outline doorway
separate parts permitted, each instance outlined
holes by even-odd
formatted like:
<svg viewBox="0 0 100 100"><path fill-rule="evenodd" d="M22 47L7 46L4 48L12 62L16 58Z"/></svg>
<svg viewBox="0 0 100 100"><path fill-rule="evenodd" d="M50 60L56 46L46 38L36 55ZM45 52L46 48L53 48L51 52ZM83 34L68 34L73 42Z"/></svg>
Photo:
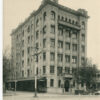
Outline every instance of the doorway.
<svg viewBox="0 0 100 100"><path fill-rule="evenodd" d="M65 91L65 92L69 92L69 85L70 85L68 80L65 80L65 85L64 83Z"/></svg>

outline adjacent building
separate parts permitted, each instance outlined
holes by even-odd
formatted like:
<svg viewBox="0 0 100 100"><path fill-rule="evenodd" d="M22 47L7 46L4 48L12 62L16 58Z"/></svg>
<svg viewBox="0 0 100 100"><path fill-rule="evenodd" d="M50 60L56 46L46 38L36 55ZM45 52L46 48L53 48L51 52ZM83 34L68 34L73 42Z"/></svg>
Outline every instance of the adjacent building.
<svg viewBox="0 0 100 100"><path fill-rule="evenodd" d="M73 92L77 86L76 85L72 75L73 72L76 67L80 67L83 64L86 57L87 49L87 22L89 17L88 17L87 13L88 12L83 9L74 10L63 6L58 3L58 0L43 0L38 10L32 12L30 16L21 24L15 29L13 30L11 34L12 44L12 67L11 78L9 82L13 83L15 79L17 83L17 88L20 90L34 90L34 82L35 72L37 73L38 81L38 91L55 92L55 93L60 92L58 93L67 92ZM83 89L85 85L80 85L81 89ZM35 58L35 56L37 53L39 57ZM36 48L38 48L38 51L36 51Z"/></svg>

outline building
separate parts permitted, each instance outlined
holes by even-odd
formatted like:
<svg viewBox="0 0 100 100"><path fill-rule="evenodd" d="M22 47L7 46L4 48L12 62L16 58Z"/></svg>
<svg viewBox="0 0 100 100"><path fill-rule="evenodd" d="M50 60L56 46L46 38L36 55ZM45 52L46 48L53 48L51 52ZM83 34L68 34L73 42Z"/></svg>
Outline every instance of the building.
<svg viewBox="0 0 100 100"><path fill-rule="evenodd" d="M74 10L63 6L58 3L58 0L43 0L38 10L37 11L33 11L29 17L21 24L15 29L13 30L11 34L12 42L12 70L11 80L8 82L11 82L13 87L14 87L13 83L16 79L17 81L17 88L20 90L34 90L34 82L35 72L37 72L38 80L38 87L39 91L44 89L47 92L53 92L57 93L58 92L60 93L65 92L69 92L69 93L75 90L76 86L75 82L72 76L72 73L75 68L81 66L85 59L87 50L87 22L89 17L88 17L87 13L88 12L83 9ZM38 53L37 63L34 59L34 54L36 54L36 47L38 47ZM81 89L84 87L80 85Z"/></svg>
<svg viewBox="0 0 100 100"><path fill-rule="evenodd" d="M96 89L100 91L100 69L96 74Z"/></svg>

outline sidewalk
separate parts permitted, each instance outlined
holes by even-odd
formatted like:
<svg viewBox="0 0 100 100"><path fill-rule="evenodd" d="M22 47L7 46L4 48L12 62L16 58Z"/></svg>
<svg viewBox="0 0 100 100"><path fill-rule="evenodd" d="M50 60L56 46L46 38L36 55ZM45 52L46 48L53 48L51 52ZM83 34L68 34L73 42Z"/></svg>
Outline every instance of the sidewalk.
<svg viewBox="0 0 100 100"><path fill-rule="evenodd" d="M60 93L62 94L58 93L60 94L50 93L37 93L37 96L40 97L67 97L65 96L69 97L73 97L72 96L76 97L83 96L94 96L92 95L71 95L64 93L65 94ZM13 91L5 91L7 92L2 95L5 96L15 96L13 95L17 96L21 95L20 96L26 95L24 96L33 96L34 98L34 92L20 91L15 91L17 92Z"/></svg>
<svg viewBox="0 0 100 100"><path fill-rule="evenodd" d="M21 91L23 92L19 91L16 92L12 91L7 91L3 96L3 100L53 100L57 99L58 100L63 100L61 99L66 100L91 100L89 99L93 100L97 99L95 100L100 100L100 96L96 96L90 95L91 96L87 95L71 95L61 94L57 94L43 93L37 93L37 98L34 97L34 92L25 92Z"/></svg>
<svg viewBox="0 0 100 100"><path fill-rule="evenodd" d="M6 93L3 93L3 96L11 96L17 94L13 91L6 91Z"/></svg>

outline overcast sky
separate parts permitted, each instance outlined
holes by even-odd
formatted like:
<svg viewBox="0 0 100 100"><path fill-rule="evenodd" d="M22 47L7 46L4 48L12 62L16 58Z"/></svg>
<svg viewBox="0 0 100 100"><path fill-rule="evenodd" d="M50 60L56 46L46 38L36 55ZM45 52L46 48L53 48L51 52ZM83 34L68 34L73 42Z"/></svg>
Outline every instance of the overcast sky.
<svg viewBox="0 0 100 100"><path fill-rule="evenodd" d="M95 64L96 63L99 67L100 69L100 0L59 0L59 3L65 6L69 7L73 9L77 9L76 10L80 8L86 9L88 12L89 17L90 15L90 19L88 21L88 31L87 35L88 33L87 48L87 55L90 59L90 56ZM11 38L10 36L12 29L16 28L18 24L22 22L29 16L32 11L37 9L41 3L41 0L4 0L4 35L3 33L4 37L4 49L9 47L8 46L12 47L11 46Z"/></svg>

